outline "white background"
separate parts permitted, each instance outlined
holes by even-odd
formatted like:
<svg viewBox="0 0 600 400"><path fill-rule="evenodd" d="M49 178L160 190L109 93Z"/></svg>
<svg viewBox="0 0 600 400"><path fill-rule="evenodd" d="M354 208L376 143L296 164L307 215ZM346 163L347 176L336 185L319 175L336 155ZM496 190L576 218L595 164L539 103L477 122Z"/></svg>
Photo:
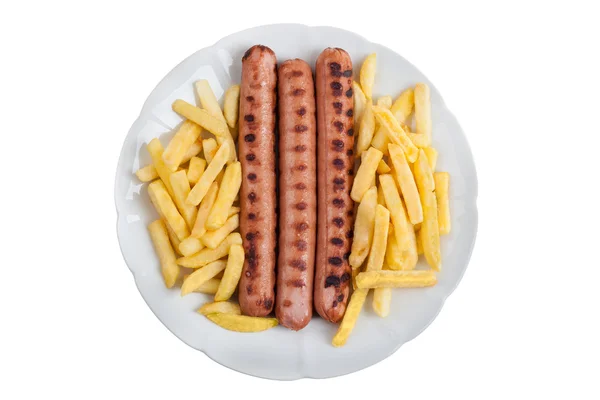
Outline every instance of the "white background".
<svg viewBox="0 0 600 400"><path fill-rule="evenodd" d="M598 185L600 62L598 58L599 23L593 1L521 1L485 2L481 1L345 2L208 2L195 0L160 2L3 2L0 6L0 108L2 140L0 194L2 226L0 312L0 398L104 399L109 398L306 398L368 398L385 392L389 398L459 398L467 399L548 398L598 399L600 278ZM477 243L466 275L431 327L384 362L348 376L333 379L275 382L242 375L221 366L179 341L158 321L144 303L121 256L116 238L113 193L114 175L122 141L150 91L168 71L187 56L230 33L253 26L281 22L343 27L392 48L417 66L435 83L468 136L478 169L480 225Z"/></svg>

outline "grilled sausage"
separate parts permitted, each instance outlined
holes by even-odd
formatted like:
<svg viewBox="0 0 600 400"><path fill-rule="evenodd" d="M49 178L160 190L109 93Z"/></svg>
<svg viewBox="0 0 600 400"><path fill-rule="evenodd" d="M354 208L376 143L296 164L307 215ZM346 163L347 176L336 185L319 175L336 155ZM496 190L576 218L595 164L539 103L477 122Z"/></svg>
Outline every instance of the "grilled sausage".
<svg viewBox="0 0 600 400"><path fill-rule="evenodd" d="M240 229L245 253L245 260L239 287L239 300L242 314L253 316L266 316L273 310L274 297L276 250L276 206L275 133L276 106L277 62L274 52L266 46L257 45L249 48L242 59L242 76L240 92L239 131L239 152L243 174L240 197L241 209Z"/></svg>
<svg viewBox="0 0 600 400"><path fill-rule="evenodd" d="M312 316L317 201L316 196L316 131L314 85L311 68L304 60L296 59L287 61L280 65L278 77L279 141L279 208L279 248L277 274L276 315L281 325L294 330L300 330L308 324Z"/></svg>
<svg viewBox="0 0 600 400"><path fill-rule="evenodd" d="M347 52L338 48L327 48L319 56L316 63L316 91L318 134L318 209L316 265L314 300L315 310L325 319L332 322L340 321L345 312L348 299L351 270L348 260L353 236L353 202L349 195L352 185L354 170L353 148L354 144L353 117L352 62Z"/></svg>

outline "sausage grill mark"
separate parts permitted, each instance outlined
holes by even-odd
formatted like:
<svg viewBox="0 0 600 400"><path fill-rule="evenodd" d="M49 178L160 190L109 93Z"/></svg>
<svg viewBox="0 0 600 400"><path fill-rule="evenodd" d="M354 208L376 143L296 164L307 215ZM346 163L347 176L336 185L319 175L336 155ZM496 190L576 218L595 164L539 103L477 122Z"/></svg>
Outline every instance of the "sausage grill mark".
<svg viewBox="0 0 600 400"><path fill-rule="evenodd" d="M302 183L296 183L294 186L295 189L300 190L305 190L307 188L306 184Z"/></svg>
<svg viewBox="0 0 600 400"><path fill-rule="evenodd" d="M287 286L291 286L299 288L305 286L305 283L300 279L296 279L286 282Z"/></svg>
<svg viewBox="0 0 600 400"><path fill-rule="evenodd" d="M257 179L257 175L254 173L249 173L247 176L247 178L251 181L255 181Z"/></svg>
<svg viewBox="0 0 600 400"><path fill-rule="evenodd" d="M345 203L343 199L339 198L335 198L334 200L333 198L333 205L337 208L343 208L345 205Z"/></svg>
<svg viewBox="0 0 600 400"><path fill-rule="evenodd" d="M297 145L294 147L294 151L300 153L305 152L307 149L308 148L304 145Z"/></svg>
<svg viewBox="0 0 600 400"><path fill-rule="evenodd" d="M253 96L247 96L246 99L248 102L254 102L254 100L255 100Z"/></svg>
<svg viewBox="0 0 600 400"><path fill-rule="evenodd" d="M307 207L307 203L303 202L299 202L301 203L297 203L295 207L296 207L297 210L305 210Z"/></svg>
<svg viewBox="0 0 600 400"><path fill-rule="evenodd" d="M248 215L248 219L251 220L255 220L256 218L256 214L252 213L249 213Z"/></svg>
<svg viewBox="0 0 600 400"><path fill-rule="evenodd" d="M341 218L334 218L332 221L334 225L336 225L338 227L342 227L344 224L344 220Z"/></svg>
<svg viewBox="0 0 600 400"><path fill-rule="evenodd" d="M255 155L256 154L250 153L246 155L246 160L249 161L254 161L256 157Z"/></svg>
<svg viewBox="0 0 600 400"><path fill-rule="evenodd" d="M292 93L293 96L301 96L305 94L305 89L304 89L298 88L300 89L295 89Z"/></svg>
<svg viewBox="0 0 600 400"><path fill-rule="evenodd" d="M296 169L299 171L303 171L307 169L307 165L305 164L300 164L296 166Z"/></svg>
<svg viewBox="0 0 600 400"><path fill-rule="evenodd" d="M247 195L249 201L253 204L257 199L256 193L252 192L248 194L248 197Z"/></svg>
<svg viewBox="0 0 600 400"><path fill-rule="evenodd" d="M350 230L346 233L346 238L351 239L353 238L354 234L352 229Z"/></svg>
<svg viewBox="0 0 600 400"><path fill-rule="evenodd" d="M354 131L351 127L350 129L348 129L347 134L348 136L352 136L354 135Z"/></svg>
<svg viewBox="0 0 600 400"><path fill-rule="evenodd" d="M346 91L345 95L347 96L345 97L351 98L353 94L353 90L351 87L348 91Z"/></svg>
<svg viewBox="0 0 600 400"><path fill-rule="evenodd" d="M342 159L338 158L337 158L335 159L334 159L332 163L333 163L334 167L339 170L343 170L345 167L344 161Z"/></svg>
<svg viewBox="0 0 600 400"><path fill-rule="evenodd" d="M253 122L255 118L254 115L250 114L244 116L244 120L247 122Z"/></svg>
<svg viewBox="0 0 600 400"><path fill-rule="evenodd" d="M353 149L349 149L346 151L346 155L348 156L352 156L353 154Z"/></svg>
<svg viewBox="0 0 600 400"><path fill-rule="evenodd" d="M349 117L353 117L353 109L349 109L346 113L347 116Z"/></svg>
<svg viewBox="0 0 600 400"><path fill-rule="evenodd" d="M331 245L332 244L339 247L339 246L343 246L343 239L336 237L332 238L330 241Z"/></svg>
<svg viewBox="0 0 600 400"><path fill-rule="evenodd" d="M335 121L333 124L339 132L343 132L344 128L344 124L340 121Z"/></svg>
<svg viewBox="0 0 600 400"><path fill-rule="evenodd" d="M339 257L329 257L328 261L330 265L338 266L342 264L342 259Z"/></svg>
<svg viewBox="0 0 600 400"><path fill-rule="evenodd" d="M299 240L295 242L295 246L299 251L303 251L307 249L307 242L303 240Z"/></svg>
<svg viewBox="0 0 600 400"><path fill-rule="evenodd" d="M254 142L256 138L254 134L246 134L244 138L245 142L250 142L248 143Z"/></svg>
<svg viewBox="0 0 600 400"><path fill-rule="evenodd" d="M295 228L296 230L301 232L307 230L309 227L308 223L304 222L302 222L297 224L296 224Z"/></svg>
<svg viewBox="0 0 600 400"><path fill-rule="evenodd" d="M297 110L297 114L300 116L304 116L306 113L306 109L305 107L301 107L301 108Z"/></svg>
<svg viewBox="0 0 600 400"><path fill-rule="evenodd" d="M308 129L309 128L305 125L296 125L294 129L295 129L295 132L300 133L306 132Z"/></svg>
<svg viewBox="0 0 600 400"><path fill-rule="evenodd" d="M292 76L295 77L299 77L304 75L305 74L301 71L299 70L295 70L293 71L292 72Z"/></svg>
<svg viewBox="0 0 600 400"><path fill-rule="evenodd" d="M332 142L335 151L342 151L344 147L344 143L343 141L338 139L333 139Z"/></svg>
<svg viewBox="0 0 600 400"><path fill-rule="evenodd" d="M298 259L295 259L290 262L290 266L299 270L302 271L306 270L306 262L302 260Z"/></svg>
<svg viewBox="0 0 600 400"><path fill-rule="evenodd" d="M341 278L335 275L331 275L327 277L325 281L325 288L327 288L331 286L338 287L339 287L341 282Z"/></svg>

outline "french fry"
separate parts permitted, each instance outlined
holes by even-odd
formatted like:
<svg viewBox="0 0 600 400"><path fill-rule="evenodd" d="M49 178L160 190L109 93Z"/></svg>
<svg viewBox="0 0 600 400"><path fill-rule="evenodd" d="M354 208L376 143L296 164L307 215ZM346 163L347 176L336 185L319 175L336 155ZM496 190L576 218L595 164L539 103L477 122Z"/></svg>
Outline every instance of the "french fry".
<svg viewBox="0 0 600 400"><path fill-rule="evenodd" d="M150 164L137 170L135 173L139 180L143 182L149 182L157 178L158 174L154 166L155 165Z"/></svg>
<svg viewBox="0 0 600 400"><path fill-rule="evenodd" d="M202 142L205 159L206 159L207 163L210 163L214 157L218 149L218 145L215 139L213 138L207 138L209 139L204 139Z"/></svg>
<svg viewBox="0 0 600 400"><path fill-rule="evenodd" d="M381 185L378 185L377 188L377 204L381 205L385 207L386 206L384 193L383 192Z"/></svg>
<svg viewBox="0 0 600 400"><path fill-rule="evenodd" d="M373 138L374 131L375 127L375 120L372 108L372 102L369 100L366 105L360 122L357 141L357 150L356 154L360 156L362 152L367 150Z"/></svg>
<svg viewBox="0 0 600 400"><path fill-rule="evenodd" d="M407 161L404 152L400 146L393 144L389 144L388 147L390 156L390 160L394 168L394 176L404 199L410 221L414 225L423 221L423 212L418 190L414 178Z"/></svg>
<svg viewBox="0 0 600 400"><path fill-rule="evenodd" d="M229 158L230 147L228 142L224 142L219 148L213 159L209 164L205 171L188 196L186 200L187 203L196 206L200 203L215 179Z"/></svg>
<svg viewBox="0 0 600 400"><path fill-rule="evenodd" d="M225 122L212 115L211 113L204 109L199 108L190 104L183 100L177 98L172 105L173 111L195 123L213 134L217 137L226 137L226 133L227 127Z"/></svg>
<svg viewBox="0 0 600 400"><path fill-rule="evenodd" d="M188 180L191 185L195 185L201 176L203 174L207 164L207 161L198 157L191 157L190 162L187 174Z"/></svg>
<svg viewBox="0 0 600 400"><path fill-rule="evenodd" d="M166 188L170 196L174 196L170 182L170 176L171 172L166 166L163 161L162 156L164 152L163 146L157 138L153 138L147 145L147 149L152 159L153 164L156 170L158 175L162 181Z"/></svg>
<svg viewBox="0 0 600 400"><path fill-rule="evenodd" d="M212 90L208 81L204 79L195 82L194 86L202 108L209 112L211 115L224 122L226 121L217 99Z"/></svg>
<svg viewBox="0 0 600 400"><path fill-rule="evenodd" d="M399 123L405 123L407 118L412 112L414 105L414 92L413 88L408 88L400 94L393 104L390 110Z"/></svg>
<svg viewBox="0 0 600 400"><path fill-rule="evenodd" d="M217 182L213 182L210 187L207 193L203 199L199 207L195 223L190 236L200 239L207 231L205 223L217 197L219 187Z"/></svg>
<svg viewBox="0 0 600 400"><path fill-rule="evenodd" d="M199 138L198 140L193 143L188 149L185 154L181 162L181 166L182 165L191 160L191 158L198 155L202 150L202 143Z"/></svg>
<svg viewBox="0 0 600 400"><path fill-rule="evenodd" d="M431 147L426 147L422 149L425 153L427 157L430 167L432 171L435 171L437 162L438 154L437 150L435 148Z"/></svg>
<svg viewBox="0 0 600 400"><path fill-rule="evenodd" d="M377 130L371 142L371 146L381 151L384 155L388 155L388 145L390 141L385 131L385 128L380 126Z"/></svg>
<svg viewBox="0 0 600 400"><path fill-rule="evenodd" d="M226 223L216 230L206 232L200 239L204 245L210 249L214 249L218 247L220 243L224 241L227 236L232 232L239 227L239 215L235 214L226 221Z"/></svg>
<svg viewBox="0 0 600 400"><path fill-rule="evenodd" d="M390 270L402 270L404 266L404 262L402 254L398 245L396 239L394 232L390 228L390 231L388 235L388 239L386 251L386 264Z"/></svg>
<svg viewBox="0 0 600 400"><path fill-rule="evenodd" d="M397 271L383 270L381 271L371 271L358 274L357 279L357 285L359 289L382 288L410 288L434 286L437 282L437 278L434 272L430 270L425 271L421 270L409 271Z"/></svg>
<svg viewBox="0 0 600 400"><path fill-rule="evenodd" d="M425 191L431 192L435 190L435 182L433 177L433 173L430 167L428 159L424 151L420 149L418 160L413 164L414 171L414 175L415 181L420 192Z"/></svg>
<svg viewBox="0 0 600 400"><path fill-rule="evenodd" d="M363 196L372 185L372 181L374 177L379 164L384 154L375 148L370 147L366 152L366 154L359 167L354 180L350 195L353 200L357 202L360 202Z"/></svg>
<svg viewBox="0 0 600 400"><path fill-rule="evenodd" d="M212 278L197 288L194 292L207 294L214 295L217 291L220 284L220 279L214 278ZM189 275L189 274L183 276L183 281L185 281Z"/></svg>
<svg viewBox="0 0 600 400"><path fill-rule="evenodd" d="M432 141L431 136L428 136L424 134L420 134L411 132L408 132L407 134L409 138L414 145L415 147L423 149L431 146Z"/></svg>
<svg viewBox="0 0 600 400"><path fill-rule="evenodd" d="M392 288L375 288L373 295L373 304L372 304L374 312L379 316L383 318L387 317L390 312L391 301L392 295ZM387 266L385 263L382 270L388 270Z"/></svg>
<svg viewBox="0 0 600 400"><path fill-rule="evenodd" d="M190 187L186 172L184 169L171 174L170 179L173 192L173 199L180 213L190 230L193 228L197 213L197 208L186 203L186 199L190 191Z"/></svg>
<svg viewBox="0 0 600 400"><path fill-rule="evenodd" d="M450 233L451 227L451 223L449 205L449 174L446 172L434 172L435 194L437 202L439 231L440 235L444 235Z"/></svg>
<svg viewBox="0 0 600 400"><path fill-rule="evenodd" d="M199 268L228 255L230 246L234 244L242 244L242 239L240 233L234 232L229 235L216 249L210 249L206 248L191 256L187 257L182 257L177 259L177 264L184 267L191 268Z"/></svg>
<svg viewBox="0 0 600 400"><path fill-rule="evenodd" d="M179 240L182 240L189 236L189 231L185 221L177 209L162 180L156 180L148 185L148 191L151 200L158 212L165 220L174 231Z"/></svg>
<svg viewBox="0 0 600 400"><path fill-rule="evenodd" d="M371 187L362 198L357 210L357 214L354 229L354 234L349 262L353 269L357 269L362 265L368 254L372 243L375 218L375 213L377 205L377 191L376 187Z"/></svg>
<svg viewBox="0 0 600 400"><path fill-rule="evenodd" d="M365 271L374 271L379 270L382 268L386 250L390 218L390 213L386 208L381 205L377 205L376 208L373 238Z"/></svg>
<svg viewBox="0 0 600 400"><path fill-rule="evenodd" d="M391 170L391 169L386 162L382 159L379 163L377 169L377 173L380 174L386 174L390 172Z"/></svg>
<svg viewBox="0 0 600 400"><path fill-rule="evenodd" d="M179 243L179 247L180 253L184 256L190 256L197 253L205 247L199 239L192 236L190 236Z"/></svg>
<svg viewBox="0 0 600 400"><path fill-rule="evenodd" d="M226 169L222 180L220 186L216 201L212 209L209 214L205 224L207 229L212 230L218 229L224 225L228 219L227 215L233 204L234 200L240 189L242 180L241 163L238 161L228 165Z"/></svg>
<svg viewBox="0 0 600 400"><path fill-rule="evenodd" d="M215 301L224 301L229 299L233 294L238 285L241 275L245 257L243 246L235 244L230 246L227 263L221 283L221 284L215 296Z"/></svg>
<svg viewBox="0 0 600 400"><path fill-rule="evenodd" d="M166 287L169 288L173 287L179 275L179 267L176 262L176 257L170 242L164 221L161 218L151 223L148 227L150 235L161 264L161 270Z"/></svg>
<svg viewBox="0 0 600 400"><path fill-rule="evenodd" d="M388 95L386 96L379 97L376 103L378 107L379 106L385 108L390 109L392 105L392 97Z"/></svg>
<svg viewBox="0 0 600 400"><path fill-rule="evenodd" d="M376 118L384 130L389 140L393 143L400 145L403 149L409 162L414 162L418 155L418 149L411 141L391 112L391 111L381 107L375 106L373 108Z"/></svg>
<svg viewBox="0 0 600 400"><path fill-rule="evenodd" d="M226 301L219 301L215 300L215 302L210 303L206 303L196 311L203 315L207 315L213 313L223 313L228 314L241 315L241 310L238 304Z"/></svg>
<svg viewBox="0 0 600 400"><path fill-rule="evenodd" d="M358 267L360 268L354 268L351 270L352 276L352 284L353 290L355 290L357 289L356 282L355 280L357 275L360 273L362 268Z"/></svg>
<svg viewBox="0 0 600 400"><path fill-rule="evenodd" d="M210 263L199 269L190 274L187 279L183 283L181 289L181 297L193 292L200 286L206 282L210 279L215 277L218 273L224 270L226 266L226 262L222 260L218 260Z"/></svg>
<svg viewBox="0 0 600 400"><path fill-rule="evenodd" d="M414 229L408 218L404 207L391 174L379 175L379 180L384 194L386 205L390 213L392 222L394 226L394 231L397 244L401 254L400 260L395 262L402 264L403 268L408 270L414 268L418 260L416 248L416 241L414 233Z"/></svg>
<svg viewBox="0 0 600 400"><path fill-rule="evenodd" d="M195 88L201 104L203 108L218 119L225 123L225 136L220 136L216 135L218 144L221 145L224 141L228 141L232 150L229 161L230 162L236 161L235 144L233 141L233 137L228 128L227 122L219 105L218 101L207 80L200 80L195 83Z"/></svg>
<svg viewBox="0 0 600 400"><path fill-rule="evenodd" d="M415 234L416 236L417 250L417 254L420 255L424 254L423 253L423 249L421 235L420 229L418 232L417 230Z"/></svg>
<svg viewBox="0 0 600 400"><path fill-rule="evenodd" d="M368 55L362 65L360 72L360 84L363 91L367 99L371 99L375 77L376 67L376 53L371 53L373 54Z"/></svg>
<svg viewBox="0 0 600 400"><path fill-rule="evenodd" d="M175 172L181 163L187 151L192 144L196 142L201 133L201 128L194 122L187 120L185 120L167 146L162 156L164 164L171 172Z"/></svg>
<svg viewBox="0 0 600 400"><path fill-rule="evenodd" d="M254 317L224 313L212 313L205 316L216 324L225 329L232 331L249 333L247 332L258 332L270 329L271 328L277 326L278 322L276 318L266 318Z"/></svg>
<svg viewBox="0 0 600 400"><path fill-rule="evenodd" d="M179 248L181 242L175 233L169 225L169 224L165 222L166 227L170 242L174 250L177 255L184 255L180 252ZM161 214L161 219L162 217L164 221L164 217Z"/></svg>
<svg viewBox="0 0 600 400"><path fill-rule="evenodd" d="M428 85L423 83L419 83L415 85L414 93L415 119L416 133L425 135L427 137L431 138L432 131L431 110L430 89Z"/></svg>
<svg viewBox="0 0 600 400"><path fill-rule="evenodd" d="M353 100L354 98L354 109L353 113L354 117L354 122L355 130L359 131L358 130L367 104L367 99L360 86L357 82L353 81L352 86L354 95Z"/></svg>
<svg viewBox="0 0 600 400"><path fill-rule="evenodd" d="M341 347L345 344L354 327L359 316L367 296L369 289L356 289L352 294L344 316L340 324L337 332L332 341L332 345L336 347Z"/></svg>
<svg viewBox="0 0 600 400"><path fill-rule="evenodd" d="M235 128L238 121L239 108L240 86L238 85L232 85L226 90L224 97L224 116L230 128Z"/></svg>
<svg viewBox="0 0 600 400"><path fill-rule="evenodd" d="M420 231L423 249L424 254L428 264L438 272L441 268L441 260L437 202L434 192L435 188L432 172L425 154L421 149L418 160L414 165L415 176L420 195L423 211L423 220Z"/></svg>
<svg viewBox="0 0 600 400"><path fill-rule="evenodd" d="M239 214L240 212L240 207L237 207L233 206L229 209L227 217L229 217L228 218L236 214Z"/></svg>

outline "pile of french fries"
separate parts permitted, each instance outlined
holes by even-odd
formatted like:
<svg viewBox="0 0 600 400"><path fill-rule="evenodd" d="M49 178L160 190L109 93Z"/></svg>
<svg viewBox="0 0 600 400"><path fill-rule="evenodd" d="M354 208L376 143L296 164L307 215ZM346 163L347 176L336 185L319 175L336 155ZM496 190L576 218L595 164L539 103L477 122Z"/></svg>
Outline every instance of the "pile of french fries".
<svg viewBox="0 0 600 400"><path fill-rule="evenodd" d="M393 288L411 288L432 286L437 283L436 274L441 268L440 235L448 234L451 228L448 196L449 173L435 171L438 153L431 145L432 125L429 87L421 82L405 90L393 101L391 96L379 97L374 104L372 96L376 67L376 54L370 54L360 69L359 82L353 82L355 129L358 133L356 144L356 153L361 159L351 191L351 197L358 205L355 222L353 243L349 260L352 269L354 291L351 297L344 317L332 342L334 346L343 346L351 333L370 290L374 289L372 306L375 313L383 318L389 315ZM415 270L420 253L424 255L429 270ZM411 128L411 118L415 128Z"/></svg>
<svg viewBox="0 0 600 400"><path fill-rule="evenodd" d="M255 332L265 330L277 325L276 318L258 318L242 316L239 305L231 301L239 282L245 257L239 227L239 193L242 177L241 164L237 160L235 140L239 98L239 86L235 85L228 89L225 95L223 112L207 81L202 80L195 82L195 89L201 104L196 106L177 99L171 107L185 119L165 149L157 138L146 145L153 163L136 171L137 177L143 182L149 182L148 191L150 198L160 217L148 225L149 232L160 261L162 274L167 289L181 283L181 296L196 292L214 295L214 302L205 304L197 311L225 329L242 332Z"/></svg>

